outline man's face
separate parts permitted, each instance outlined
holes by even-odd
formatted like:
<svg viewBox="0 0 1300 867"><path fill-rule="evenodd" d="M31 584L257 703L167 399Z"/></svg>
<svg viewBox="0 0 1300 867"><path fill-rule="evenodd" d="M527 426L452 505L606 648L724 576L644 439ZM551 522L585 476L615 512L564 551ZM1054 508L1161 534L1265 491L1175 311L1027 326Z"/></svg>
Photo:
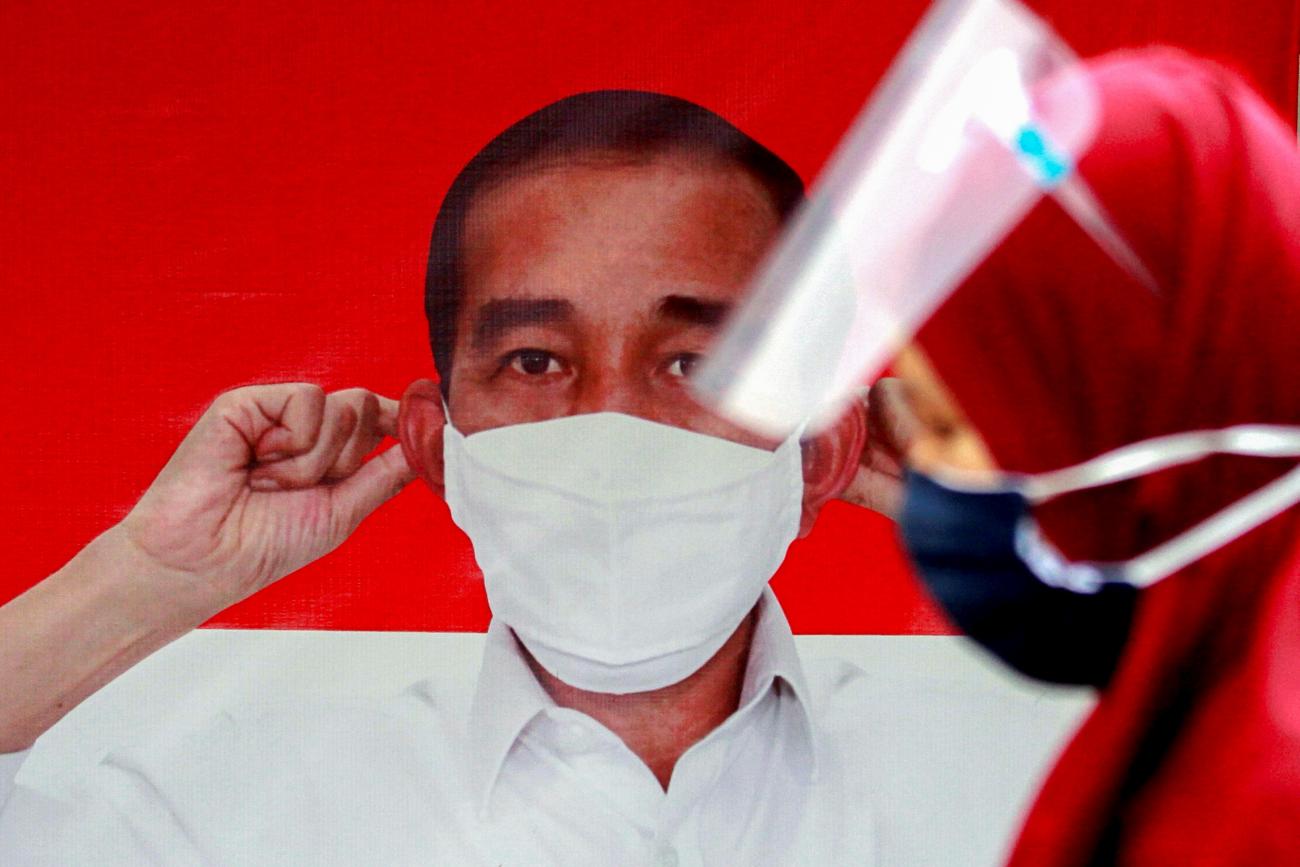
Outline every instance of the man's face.
<svg viewBox="0 0 1300 867"><path fill-rule="evenodd" d="M666 155L634 161L613 157L528 171L479 195L467 214L463 257L464 293L459 313L449 401L452 422L466 435L494 427L602 411L620 412L768 449L778 444L745 431L707 411L690 397L684 379L711 343L722 317L739 299L754 268L780 227L777 215L765 190L744 169Z"/></svg>

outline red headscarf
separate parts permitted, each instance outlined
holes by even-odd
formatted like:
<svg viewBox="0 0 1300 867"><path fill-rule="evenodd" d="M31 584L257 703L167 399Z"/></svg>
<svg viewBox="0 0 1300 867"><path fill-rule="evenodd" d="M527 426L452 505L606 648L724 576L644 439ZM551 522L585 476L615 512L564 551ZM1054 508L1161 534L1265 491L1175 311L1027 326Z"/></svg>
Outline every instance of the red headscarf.
<svg viewBox="0 0 1300 867"><path fill-rule="evenodd" d="M1120 269L1050 199L1040 204L925 326L917 339L1004 469L1038 472L1063 467L1125 444L1168 433L1249 423L1300 425L1300 161L1293 133L1233 75L1170 50L1110 55L1091 66L1102 100L1101 134L1079 169L1160 285L1155 293ZM1096 708L1060 759L1026 821L1011 862L1029 867L1094 863L1263 865L1300 861L1300 549L1296 544L1300 508L1294 508L1143 592L1120 665ZM1039 511L1046 532L1068 556L1097 560L1123 559L1148 549L1291 469L1287 461L1219 457L1095 492L1074 495Z"/></svg>

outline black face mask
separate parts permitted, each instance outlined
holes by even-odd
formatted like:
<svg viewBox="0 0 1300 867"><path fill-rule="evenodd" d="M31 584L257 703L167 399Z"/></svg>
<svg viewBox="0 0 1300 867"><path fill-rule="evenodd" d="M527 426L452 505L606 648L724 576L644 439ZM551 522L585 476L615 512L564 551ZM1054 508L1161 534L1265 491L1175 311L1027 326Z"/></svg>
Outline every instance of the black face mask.
<svg viewBox="0 0 1300 867"><path fill-rule="evenodd" d="M904 503L899 528L904 546L925 585L959 628L1014 669L1035 678L1056 683L1105 686L1114 671L1127 640L1139 589L1123 581L1108 581L1103 569L1064 562L1037 536L1025 496L1014 489L974 492L952 489L914 470L906 474ZM1088 592L1068 586L1073 582L1060 580L1062 571L1090 569L1096 578Z"/></svg>

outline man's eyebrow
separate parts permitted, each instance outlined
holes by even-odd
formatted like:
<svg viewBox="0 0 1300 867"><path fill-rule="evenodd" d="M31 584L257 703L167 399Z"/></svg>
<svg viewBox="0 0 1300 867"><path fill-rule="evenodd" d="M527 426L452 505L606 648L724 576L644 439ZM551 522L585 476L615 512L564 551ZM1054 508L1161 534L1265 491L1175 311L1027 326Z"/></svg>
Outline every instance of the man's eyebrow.
<svg viewBox="0 0 1300 867"><path fill-rule="evenodd" d="M659 303L656 313L659 317L673 319L694 325L715 326L720 324L732 307L730 302L709 300L687 295L669 295Z"/></svg>
<svg viewBox="0 0 1300 867"><path fill-rule="evenodd" d="M481 305L476 312L473 330L473 346L482 348L513 328L566 321L574 315L574 306L567 300L555 298L509 298L491 300Z"/></svg>

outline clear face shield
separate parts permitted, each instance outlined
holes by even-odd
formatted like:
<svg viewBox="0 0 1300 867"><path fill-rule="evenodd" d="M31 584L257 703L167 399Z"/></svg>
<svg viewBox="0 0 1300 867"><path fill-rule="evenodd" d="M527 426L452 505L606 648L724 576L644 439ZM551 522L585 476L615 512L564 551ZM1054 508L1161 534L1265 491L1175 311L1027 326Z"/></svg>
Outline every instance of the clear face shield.
<svg viewBox="0 0 1300 867"><path fill-rule="evenodd" d="M930 315L1044 196L1051 196L1117 264L1154 292L1160 289L1074 168L1093 142L1099 124L1099 98L1081 63L1043 22L1014 0L938 0L828 164L807 203L759 271L749 296L692 382L702 399L725 417L772 436L783 436L804 423L814 432L835 420L863 386L873 380ZM1001 487L1017 490L1031 505L1074 490L1101 486L1217 454L1300 458L1300 427L1247 425L1228 429L1193 431L1134 444L1040 478L1005 478ZM1044 570L1045 581L1090 594L1111 581L1147 587L1300 501L1299 467L1131 562ZM966 480L952 476L949 488L962 489Z"/></svg>
<svg viewBox="0 0 1300 867"><path fill-rule="evenodd" d="M1137 257L1114 229L1073 167L1094 138L1098 119L1098 99L1077 58L1043 22L1013 0L941 0L927 16L829 162L805 206L761 268L748 297L693 383L706 402L737 422L770 435L783 436L805 421L813 431L833 420L861 386L877 376L903 343L1044 195L1051 195L1121 264L1145 282L1151 282Z"/></svg>

